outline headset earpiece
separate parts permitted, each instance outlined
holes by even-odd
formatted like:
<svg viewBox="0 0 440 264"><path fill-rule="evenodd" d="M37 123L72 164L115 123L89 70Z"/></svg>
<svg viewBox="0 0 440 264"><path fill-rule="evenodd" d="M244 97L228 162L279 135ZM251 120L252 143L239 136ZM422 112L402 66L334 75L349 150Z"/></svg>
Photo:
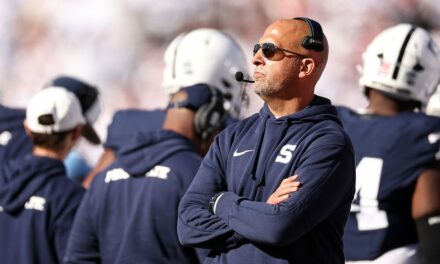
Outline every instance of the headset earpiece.
<svg viewBox="0 0 440 264"><path fill-rule="evenodd" d="M304 37L302 41L301 40L301 45L306 49L317 51L321 51L324 49L323 38L323 33L321 25L316 21L305 17L295 17L294 20L300 20L305 22L308 26L310 35Z"/></svg>
<svg viewBox="0 0 440 264"><path fill-rule="evenodd" d="M194 122L196 132L203 140L207 140L216 130L220 128L223 122L226 115L223 105L223 97L221 93L216 89L210 86L209 85L212 95L211 100L209 103L202 106L198 109L195 115Z"/></svg>

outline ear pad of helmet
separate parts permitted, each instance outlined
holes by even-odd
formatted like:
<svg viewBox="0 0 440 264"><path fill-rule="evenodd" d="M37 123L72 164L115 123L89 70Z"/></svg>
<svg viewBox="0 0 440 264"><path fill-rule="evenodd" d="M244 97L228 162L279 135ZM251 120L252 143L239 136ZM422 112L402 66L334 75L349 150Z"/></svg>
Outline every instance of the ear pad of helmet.
<svg viewBox="0 0 440 264"><path fill-rule="evenodd" d="M196 132L200 137L204 140L208 139L216 130L220 128L226 115L223 105L223 97L221 93L216 89L210 86L212 96L210 102L206 104L201 106L196 112L194 120L194 124Z"/></svg>

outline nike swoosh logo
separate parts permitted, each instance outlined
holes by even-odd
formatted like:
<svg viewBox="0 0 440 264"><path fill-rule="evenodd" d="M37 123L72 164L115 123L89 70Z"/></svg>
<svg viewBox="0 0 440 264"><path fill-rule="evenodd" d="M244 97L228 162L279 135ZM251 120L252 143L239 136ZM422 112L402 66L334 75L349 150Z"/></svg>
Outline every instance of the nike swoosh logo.
<svg viewBox="0 0 440 264"><path fill-rule="evenodd" d="M243 155L249 152L253 152L255 150L246 150L239 152L237 151L239 150L235 150L233 154L233 157L238 157Z"/></svg>

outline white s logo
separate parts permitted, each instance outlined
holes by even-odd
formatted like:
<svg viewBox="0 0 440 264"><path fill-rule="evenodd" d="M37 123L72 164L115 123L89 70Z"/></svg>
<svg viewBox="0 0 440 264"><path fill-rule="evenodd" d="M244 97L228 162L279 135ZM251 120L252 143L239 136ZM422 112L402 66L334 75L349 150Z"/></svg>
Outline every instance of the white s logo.
<svg viewBox="0 0 440 264"><path fill-rule="evenodd" d="M276 158L275 162L286 164L290 161L292 157L292 153L296 148L297 145L285 144L280 151L279 155Z"/></svg>

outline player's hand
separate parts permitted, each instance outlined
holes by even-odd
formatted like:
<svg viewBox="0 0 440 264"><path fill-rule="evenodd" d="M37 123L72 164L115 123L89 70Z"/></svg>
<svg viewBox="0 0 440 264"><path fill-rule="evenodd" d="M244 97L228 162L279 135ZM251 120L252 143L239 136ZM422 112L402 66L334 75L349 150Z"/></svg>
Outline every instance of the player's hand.
<svg viewBox="0 0 440 264"><path fill-rule="evenodd" d="M282 181L280 185L274 193L268 198L267 203L273 205L279 204L280 203L284 201L290 197L290 194L296 191L300 188L301 184L297 179L298 179L298 175L294 175L287 178Z"/></svg>

